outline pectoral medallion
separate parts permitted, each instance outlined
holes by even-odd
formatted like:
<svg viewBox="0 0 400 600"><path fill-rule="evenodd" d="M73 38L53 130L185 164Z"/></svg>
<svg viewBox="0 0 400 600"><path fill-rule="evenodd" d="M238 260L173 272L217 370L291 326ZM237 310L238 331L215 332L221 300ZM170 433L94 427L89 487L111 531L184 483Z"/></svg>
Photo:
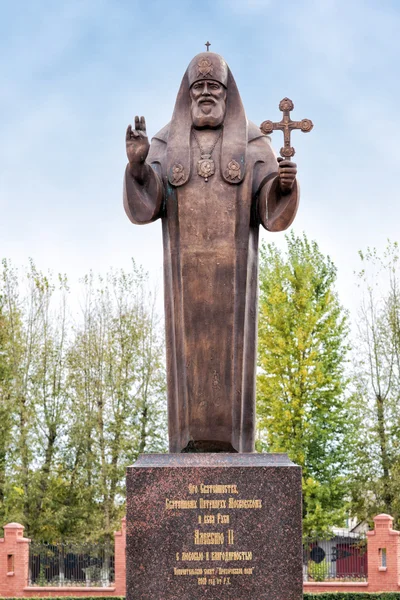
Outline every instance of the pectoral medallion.
<svg viewBox="0 0 400 600"><path fill-rule="evenodd" d="M221 136L222 132L222 128L221 128L218 135L215 140L211 148L206 152L204 148L202 148L198 139L195 129L193 129L193 135L196 142L200 151L200 159L197 163L197 169L198 175L204 178L205 182L208 182L208 178L212 176L215 172L215 165L214 161L211 157L214 150Z"/></svg>
<svg viewBox="0 0 400 600"><path fill-rule="evenodd" d="M197 170L198 174L205 179L205 182L207 182L209 177L211 177L215 172L215 164L212 158L211 159L211 154L201 154L201 157L197 164Z"/></svg>

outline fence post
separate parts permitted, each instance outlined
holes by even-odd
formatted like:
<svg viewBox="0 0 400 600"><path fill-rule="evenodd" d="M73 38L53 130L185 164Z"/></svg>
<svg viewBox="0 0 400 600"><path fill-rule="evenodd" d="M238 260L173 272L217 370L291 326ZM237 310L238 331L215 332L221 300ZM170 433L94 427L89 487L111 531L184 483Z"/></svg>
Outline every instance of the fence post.
<svg viewBox="0 0 400 600"><path fill-rule="evenodd" d="M18 523L10 523L4 526L4 538L0 538L0 596L16 597L20 597L24 595L24 587L28 585L29 569L29 544L31 540L23 537L24 527Z"/></svg>
<svg viewBox="0 0 400 600"><path fill-rule="evenodd" d="M115 548L115 594L119 596L126 596L126 518L124 517L121 523L121 531L114 532Z"/></svg>
<svg viewBox="0 0 400 600"><path fill-rule="evenodd" d="M393 519L390 515L384 514L379 514L374 519L374 530L367 532L368 540L368 592L382 591L398 591L399 587L400 563L400 532L396 531L392 529Z"/></svg>

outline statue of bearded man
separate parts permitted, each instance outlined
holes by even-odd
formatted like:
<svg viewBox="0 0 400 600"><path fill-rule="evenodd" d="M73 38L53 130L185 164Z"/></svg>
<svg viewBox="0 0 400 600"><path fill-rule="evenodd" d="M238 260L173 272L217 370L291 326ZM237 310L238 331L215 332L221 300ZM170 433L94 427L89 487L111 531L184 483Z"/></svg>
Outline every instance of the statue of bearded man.
<svg viewBox="0 0 400 600"><path fill-rule="evenodd" d="M271 231L282 231L292 223L297 210L299 194L296 179L296 165L288 161L277 162L269 141L257 126L247 120L234 78L224 59L216 53L204 52L192 59L182 81L171 122L156 134L149 146L144 118L135 117L135 127L128 126L126 138L128 162L125 175L124 206L129 219L136 224L146 224L161 218L163 231L169 439L171 452L253 452L255 437L255 385L257 329L258 250L259 224Z"/></svg>

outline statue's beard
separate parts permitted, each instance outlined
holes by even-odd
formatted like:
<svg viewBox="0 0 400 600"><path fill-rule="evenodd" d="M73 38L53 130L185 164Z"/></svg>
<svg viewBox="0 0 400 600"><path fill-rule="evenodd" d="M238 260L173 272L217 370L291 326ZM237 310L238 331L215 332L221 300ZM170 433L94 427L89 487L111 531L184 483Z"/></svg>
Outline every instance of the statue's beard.
<svg viewBox="0 0 400 600"><path fill-rule="evenodd" d="M192 100L191 109L192 120L194 128L217 128L223 123L225 115L226 104L224 100L217 101L210 99L208 103Z"/></svg>

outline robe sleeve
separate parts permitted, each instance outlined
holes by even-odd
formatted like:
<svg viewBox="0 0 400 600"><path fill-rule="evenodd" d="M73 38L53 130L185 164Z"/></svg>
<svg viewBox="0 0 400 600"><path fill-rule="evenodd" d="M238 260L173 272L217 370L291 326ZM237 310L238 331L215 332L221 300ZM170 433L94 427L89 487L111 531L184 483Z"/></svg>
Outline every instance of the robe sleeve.
<svg viewBox="0 0 400 600"><path fill-rule="evenodd" d="M258 198L258 213L261 224L269 231L274 232L286 230L292 224L297 212L299 200L299 187L296 179L290 193L285 195L281 194L278 187L278 180L276 175L274 178L269 180L261 189Z"/></svg>
<svg viewBox="0 0 400 600"><path fill-rule="evenodd" d="M256 163L255 168L253 184L253 191L256 201L256 209L257 221L262 224L265 229L272 232L282 231L288 228L293 221L296 215L299 202L299 186L296 179L290 193L285 195L281 194L278 184L278 164L275 155L269 142L268 138L264 137L256 140L257 145L263 150L263 160Z"/></svg>
<svg viewBox="0 0 400 600"><path fill-rule="evenodd" d="M136 181L129 172L128 165L125 172L123 197L124 201L124 209L129 219L135 224L146 224L154 221L160 217L164 198L164 190L161 177L157 171L160 171L157 157L160 143L156 139L151 145L149 155L146 161L147 171L147 176L145 181L142 185Z"/></svg>

